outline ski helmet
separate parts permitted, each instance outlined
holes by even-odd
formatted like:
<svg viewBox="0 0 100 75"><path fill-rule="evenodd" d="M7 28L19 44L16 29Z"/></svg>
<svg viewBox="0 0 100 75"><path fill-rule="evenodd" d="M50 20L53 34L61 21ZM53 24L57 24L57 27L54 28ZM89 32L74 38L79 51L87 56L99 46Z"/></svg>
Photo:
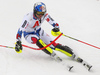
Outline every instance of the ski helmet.
<svg viewBox="0 0 100 75"><path fill-rule="evenodd" d="M35 16L36 14L40 15L44 15L46 11L46 5L45 4L41 2L38 2L34 4L34 9L33 9Z"/></svg>

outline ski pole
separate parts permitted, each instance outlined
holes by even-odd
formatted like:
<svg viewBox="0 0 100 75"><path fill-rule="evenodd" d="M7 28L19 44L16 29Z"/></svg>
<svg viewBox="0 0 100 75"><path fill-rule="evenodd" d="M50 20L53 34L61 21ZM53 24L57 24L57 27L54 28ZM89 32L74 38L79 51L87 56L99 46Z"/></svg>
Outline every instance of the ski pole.
<svg viewBox="0 0 100 75"><path fill-rule="evenodd" d="M15 49L15 47L11 47L2 45L0 45L0 47L11 48L11 49Z"/></svg>
<svg viewBox="0 0 100 75"><path fill-rule="evenodd" d="M82 43L93 47L99 49L100 49L100 47L95 46L91 44L85 42L72 37L68 36L63 34L63 36L67 37L74 40Z"/></svg>

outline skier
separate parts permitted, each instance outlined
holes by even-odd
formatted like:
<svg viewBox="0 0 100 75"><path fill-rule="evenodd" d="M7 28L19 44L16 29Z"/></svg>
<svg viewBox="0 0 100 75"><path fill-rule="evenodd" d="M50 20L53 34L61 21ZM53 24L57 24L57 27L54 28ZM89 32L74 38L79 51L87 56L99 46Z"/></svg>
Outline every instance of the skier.
<svg viewBox="0 0 100 75"><path fill-rule="evenodd" d="M18 30L16 38L15 50L17 53L21 53L23 48L22 47L21 41L22 33L23 33L25 40L31 44L35 44L40 48L41 48L52 42L53 40L41 27L41 25L44 21L45 20L51 24L54 28L52 30L52 34L53 36L57 36L57 35L61 34L59 24L53 20L49 14L47 13L46 6L45 4L41 2L38 2L34 4L33 12L31 12L24 16L21 26ZM79 58L73 51L72 49L67 46L64 46L58 43L54 42L53 44L46 48L41 51L43 51L48 54L56 60L58 61L62 61L62 59L58 56L57 55L53 50L59 51L72 58L76 60L77 60L77 61L82 63L83 61L83 59Z"/></svg>

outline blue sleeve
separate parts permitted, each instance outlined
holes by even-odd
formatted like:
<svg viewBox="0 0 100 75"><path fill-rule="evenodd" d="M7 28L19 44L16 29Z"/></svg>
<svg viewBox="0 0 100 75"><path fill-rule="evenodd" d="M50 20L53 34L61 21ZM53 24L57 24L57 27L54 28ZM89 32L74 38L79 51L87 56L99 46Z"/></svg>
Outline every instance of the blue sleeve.
<svg viewBox="0 0 100 75"><path fill-rule="evenodd" d="M18 29L18 31L16 37L17 41L21 41L22 34L22 30Z"/></svg>
<svg viewBox="0 0 100 75"><path fill-rule="evenodd" d="M55 27L59 28L59 27L58 23L53 23L52 26Z"/></svg>

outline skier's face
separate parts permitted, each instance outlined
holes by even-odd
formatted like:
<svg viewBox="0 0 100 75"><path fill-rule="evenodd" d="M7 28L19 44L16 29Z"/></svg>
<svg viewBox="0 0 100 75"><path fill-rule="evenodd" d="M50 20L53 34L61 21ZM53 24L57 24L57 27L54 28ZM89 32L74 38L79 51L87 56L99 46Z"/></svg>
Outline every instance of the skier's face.
<svg viewBox="0 0 100 75"><path fill-rule="evenodd" d="M36 15L39 19L41 19L45 12L37 12Z"/></svg>
<svg viewBox="0 0 100 75"><path fill-rule="evenodd" d="M40 15L36 14L37 18L41 19L43 15Z"/></svg>

